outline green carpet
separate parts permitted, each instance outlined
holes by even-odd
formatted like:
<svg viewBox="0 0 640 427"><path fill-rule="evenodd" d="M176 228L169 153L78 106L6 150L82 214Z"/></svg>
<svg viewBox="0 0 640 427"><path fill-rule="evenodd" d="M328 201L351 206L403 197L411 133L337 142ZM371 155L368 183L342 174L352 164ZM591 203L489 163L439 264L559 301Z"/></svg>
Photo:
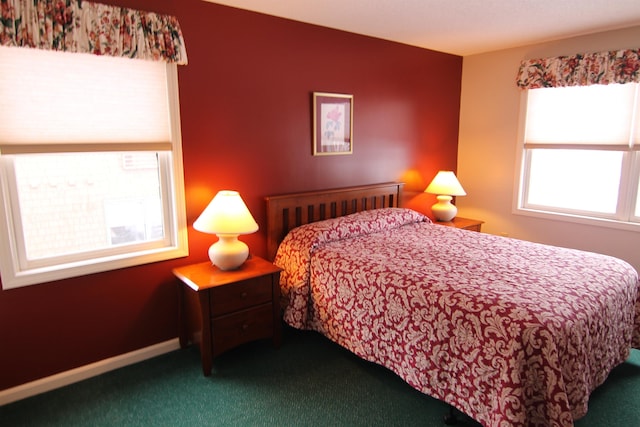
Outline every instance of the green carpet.
<svg viewBox="0 0 640 427"><path fill-rule="evenodd" d="M0 407L0 425L5 426L387 426L445 426L441 419L448 411L447 405L415 391L392 373L381 367L361 360L315 333L297 331L286 328L282 347L276 350L266 341L248 344L224 354L216 359L213 375L207 378L202 375L198 350L194 347L174 352L47 393ZM576 423L576 427L627 426L640 425L640 352L634 351L629 360L614 371L605 384L592 395L589 413ZM459 414L459 426L479 426L472 420Z"/></svg>

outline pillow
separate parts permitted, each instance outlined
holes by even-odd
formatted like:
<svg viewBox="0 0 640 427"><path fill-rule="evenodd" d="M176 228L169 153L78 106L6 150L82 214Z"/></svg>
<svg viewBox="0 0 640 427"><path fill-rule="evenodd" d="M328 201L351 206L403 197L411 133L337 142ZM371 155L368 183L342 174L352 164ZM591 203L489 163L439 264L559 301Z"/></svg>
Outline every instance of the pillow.
<svg viewBox="0 0 640 427"><path fill-rule="evenodd" d="M285 238L283 243L288 240L302 240L306 241L308 249L312 250L323 244L333 241L356 237L402 226L411 223L430 221L427 217L413 210L404 208L383 208L364 211L348 215L307 224L293 229Z"/></svg>

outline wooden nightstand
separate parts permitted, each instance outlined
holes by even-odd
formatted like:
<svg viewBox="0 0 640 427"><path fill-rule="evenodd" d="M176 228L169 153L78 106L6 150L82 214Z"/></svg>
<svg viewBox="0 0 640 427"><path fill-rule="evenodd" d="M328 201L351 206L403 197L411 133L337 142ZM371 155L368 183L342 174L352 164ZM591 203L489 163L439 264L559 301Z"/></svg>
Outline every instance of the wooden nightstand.
<svg viewBox="0 0 640 427"><path fill-rule="evenodd" d="M280 297L279 278L281 269L261 258L252 255L238 270L223 271L212 265L209 261L173 269L173 274L181 281L179 293L180 345L183 349L191 343L197 343L200 348L203 372L205 376L210 376L214 357L241 344L258 339L271 338L275 347L279 346L281 342Z"/></svg>
<svg viewBox="0 0 640 427"><path fill-rule="evenodd" d="M444 222L436 221L433 223L440 225L459 228L467 230L481 232L481 227L484 221L477 220L459 217L455 217L452 221L448 222Z"/></svg>

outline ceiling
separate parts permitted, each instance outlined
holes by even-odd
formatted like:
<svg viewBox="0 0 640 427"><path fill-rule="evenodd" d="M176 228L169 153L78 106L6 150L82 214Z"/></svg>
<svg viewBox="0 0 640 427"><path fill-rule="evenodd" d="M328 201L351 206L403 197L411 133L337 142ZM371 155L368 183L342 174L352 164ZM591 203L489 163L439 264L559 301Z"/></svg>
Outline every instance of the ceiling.
<svg viewBox="0 0 640 427"><path fill-rule="evenodd" d="M640 0L204 0L211 2L327 27L375 37L439 51L464 56L591 33L640 25Z"/></svg>

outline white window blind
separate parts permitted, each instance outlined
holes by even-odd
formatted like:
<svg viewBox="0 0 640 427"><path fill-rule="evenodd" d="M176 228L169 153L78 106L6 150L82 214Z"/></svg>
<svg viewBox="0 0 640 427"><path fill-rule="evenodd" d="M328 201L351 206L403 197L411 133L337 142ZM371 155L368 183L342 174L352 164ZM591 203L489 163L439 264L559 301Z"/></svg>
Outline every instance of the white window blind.
<svg viewBox="0 0 640 427"><path fill-rule="evenodd" d="M171 133L168 100L167 67L165 63L95 55L59 52L22 48L0 47L0 113L3 117L0 133L0 150L4 153L16 153L34 151L75 151L73 144L83 144L82 152L87 150L86 144L93 144L93 150L112 150L115 143L119 149L134 150L149 149L154 150L171 149ZM45 144L53 145L46 149L36 149L31 146ZM53 144L63 146L54 149Z"/></svg>
<svg viewBox="0 0 640 427"><path fill-rule="evenodd" d="M525 144L575 144L628 146L638 139L640 130L633 125L638 113L634 107L638 84L613 84L609 85L575 86L571 87L533 89L528 91Z"/></svg>

